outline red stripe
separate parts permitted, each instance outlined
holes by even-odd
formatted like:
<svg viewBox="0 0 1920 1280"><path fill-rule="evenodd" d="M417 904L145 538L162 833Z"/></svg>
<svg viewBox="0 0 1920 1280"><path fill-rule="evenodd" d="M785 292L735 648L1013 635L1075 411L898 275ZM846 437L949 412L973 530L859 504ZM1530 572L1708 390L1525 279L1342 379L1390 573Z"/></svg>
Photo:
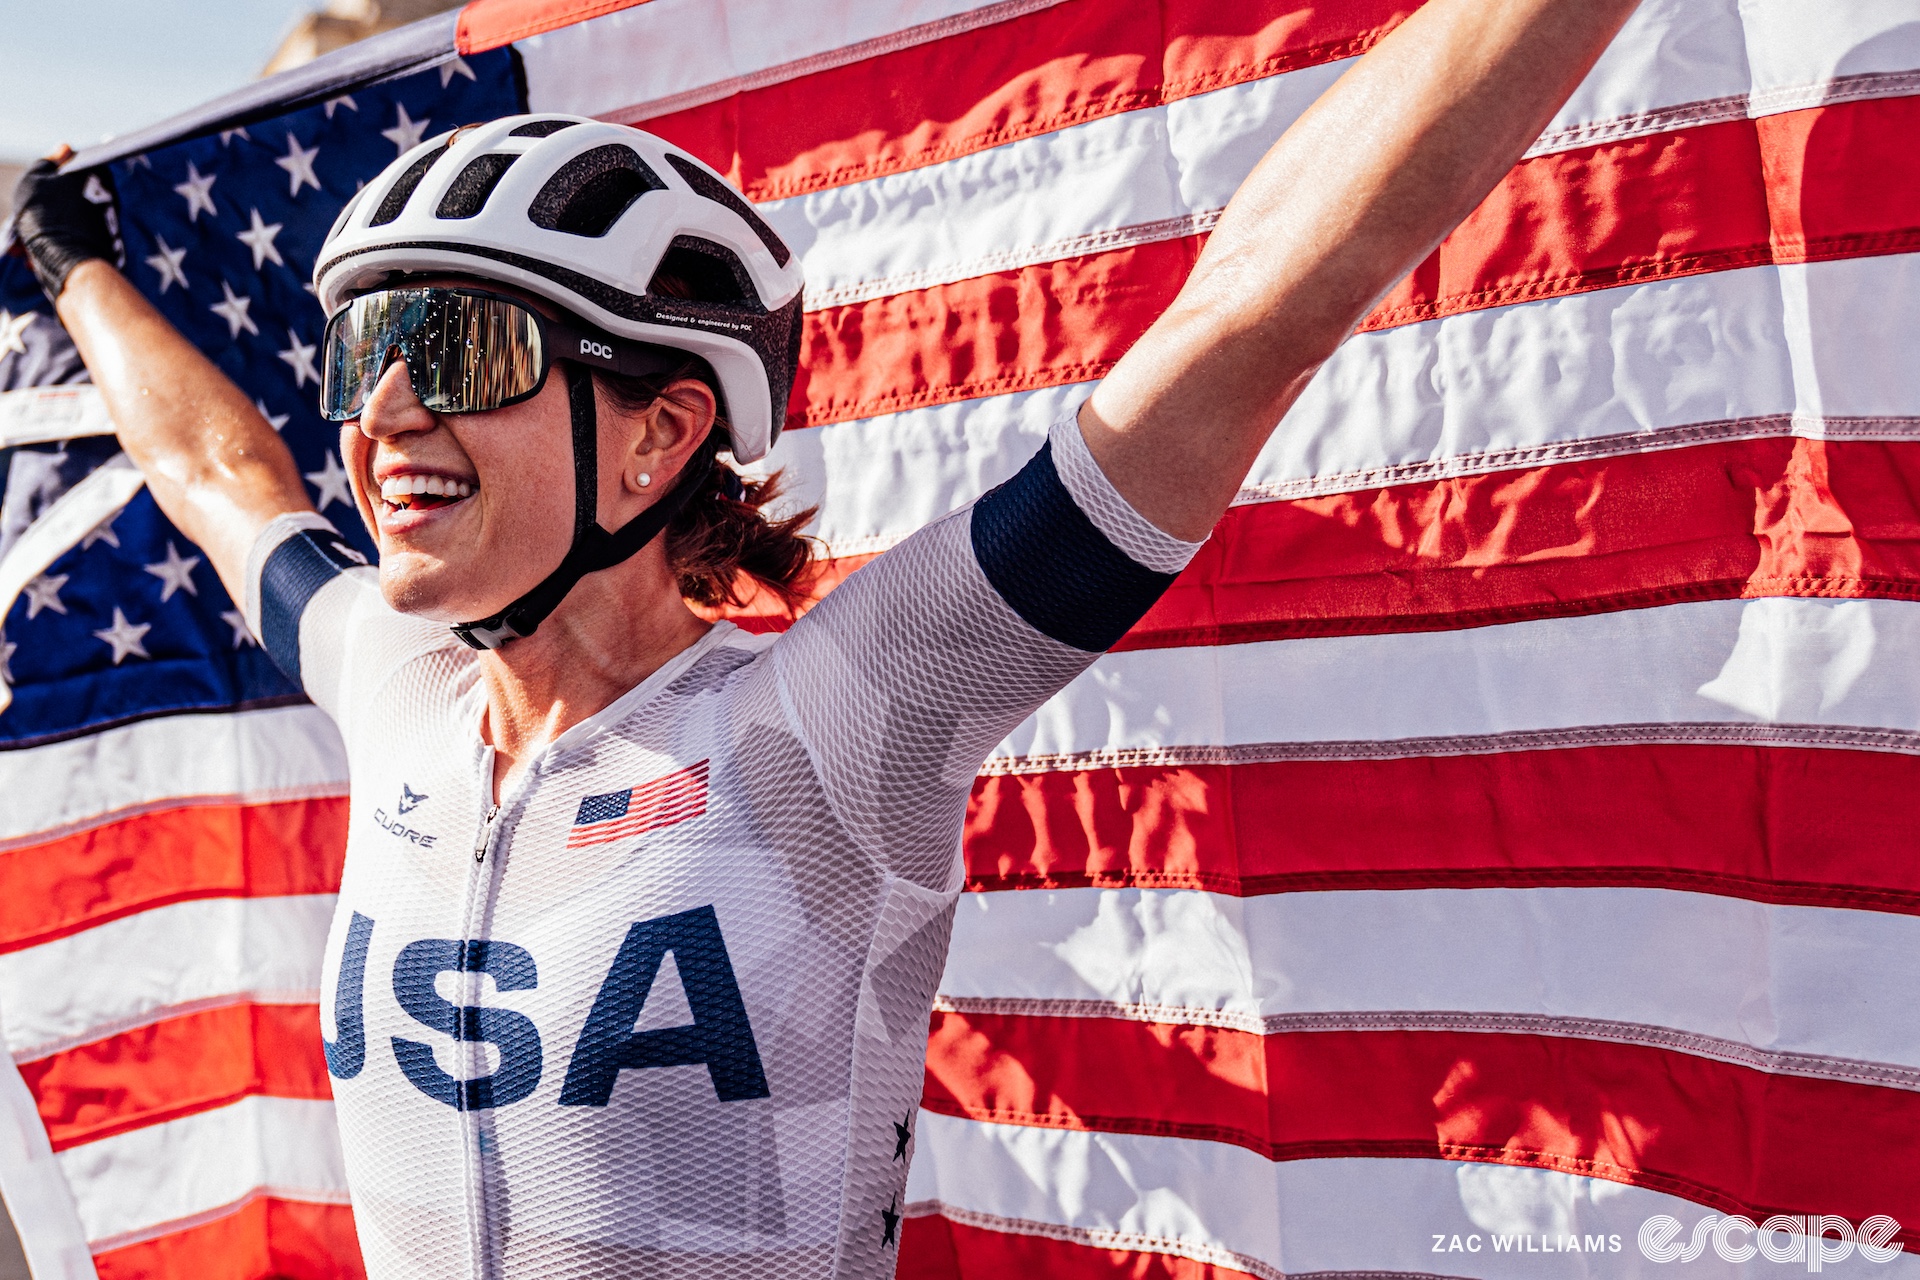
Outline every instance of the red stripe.
<svg viewBox="0 0 1920 1280"><path fill-rule="evenodd" d="M1920 861L1913 858L1912 801L1920 792L1920 757L1866 751L1726 745L1631 745L1390 759L1145 767L987 777L975 781L964 840L970 890L1093 887L1194 889L1236 895L1333 890L1567 886L1657 887L1711 893L1773 903L1920 913Z"/></svg>
<svg viewBox="0 0 1920 1280"><path fill-rule="evenodd" d="M222 897L260 897L338 892L344 855L348 805L343 797L260 804L192 805L120 819L86 831L0 853L0 879L9 889L0 899L0 953L37 945L140 911L186 900Z"/></svg>
<svg viewBox="0 0 1920 1280"><path fill-rule="evenodd" d="M1640 1186L1760 1220L1774 1213L1841 1213L1856 1222L1884 1212L1906 1223L1920 1222L1920 1165L1909 1157L1920 1141L1920 1094L1900 1089L1767 1073L1660 1048L1553 1036L1452 1032L1312 1032L1263 1035L1221 1028L1140 1023L1104 1018L1041 1018L935 1013L923 1105L939 1113L998 1123L1182 1137L1238 1145L1277 1160L1356 1157L1435 1158L1546 1168Z"/></svg>
<svg viewBox="0 0 1920 1280"><path fill-rule="evenodd" d="M456 27L456 51L461 54L479 53L565 26L638 5L648 0L470 0L461 11Z"/></svg>
<svg viewBox="0 0 1920 1280"><path fill-rule="evenodd" d="M1726 442L1232 509L1172 588L1115 648L1124 650L1320 636L1458 628L1701 600L1784 596L1920 599L1920 445L1775 438ZM773 601L754 597L732 616L752 630L782 630L792 618ZM872 555L831 561L814 591L821 594Z"/></svg>
<svg viewBox="0 0 1920 1280"><path fill-rule="evenodd" d="M1072 0L1030 14L729 97L713 103L644 120L644 127L692 151L734 179L755 200L769 200L921 167L1057 129L1361 53L1418 6L1403 0L1338 0L1304 7L1295 0L1248 0L1232 5L1193 0L1140 4L1116 0Z"/></svg>
<svg viewBox="0 0 1920 1280"><path fill-rule="evenodd" d="M989 1230L933 1215L908 1219L903 1225L896 1280L958 1280L971 1276L1046 1278L1050 1280L1253 1280L1248 1273L1171 1255L1103 1249L1044 1237Z"/></svg>
<svg viewBox="0 0 1920 1280"><path fill-rule="evenodd" d="M1519 165L1481 206L1359 326L1367 331L1482 308L1761 263L1876 254L1920 248L1920 168L1894 159L1920 129L1920 96L1832 106L1751 121L1712 125L1537 158ZM1060 260L807 314L801 375L789 408L789 426L813 425L1101 377L1171 301L1202 243L1197 237ZM1775 243L1768 209L1790 201L1809 211L1818 235ZM1832 149L1810 159L1783 140L1820 140Z"/></svg>
<svg viewBox="0 0 1920 1280"><path fill-rule="evenodd" d="M209 1277L242 1277L281 1280L361 1280L365 1274L349 1206L318 1204L263 1196L250 1200L231 1214L143 1242L95 1254L93 1260L100 1280L205 1280Z"/></svg>
<svg viewBox="0 0 1920 1280"><path fill-rule="evenodd" d="M316 1005L238 1004L177 1016L19 1065L20 1073L33 1094L55 1151L134 1129L225 1106L250 1095L326 1100L331 1098Z"/></svg>

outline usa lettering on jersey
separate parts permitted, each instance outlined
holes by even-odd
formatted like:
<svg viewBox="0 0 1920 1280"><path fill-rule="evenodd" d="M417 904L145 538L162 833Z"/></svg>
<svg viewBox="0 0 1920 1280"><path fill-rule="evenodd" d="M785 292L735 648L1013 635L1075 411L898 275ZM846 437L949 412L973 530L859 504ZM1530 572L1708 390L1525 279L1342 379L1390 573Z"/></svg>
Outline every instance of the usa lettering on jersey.
<svg viewBox="0 0 1920 1280"><path fill-rule="evenodd" d="M772 1096L716 912L710 905L632 924L603 981L569 1061L559 1099L561 1106L607 1106L622 1070L704 1065L720 1102ZM394 994L402 1009L420 1025L454 1040L489 1044L499 1052L499 1065L489 1075L468 1079L453 1078L436 1063L433 1043L394 1035L390 1045L398 1070L421 1094L461 1111L489 1110L525 1100L538 1087L544 1068L542 1036L532 1020L518 1011L492 1006L456 1006L435 989L442 973L485 973L503 993L538 986L538 964L526 948L496 939L418 939L399 949L391 975ZM340 1080L356 1078L368 1064L364 1001L368 954L376 922L365 914L352 913L336 984L336 1038L324 1044L329 1074ZM634 1031L666 956L672 953L694 1021L682 1026Z"/></svg>

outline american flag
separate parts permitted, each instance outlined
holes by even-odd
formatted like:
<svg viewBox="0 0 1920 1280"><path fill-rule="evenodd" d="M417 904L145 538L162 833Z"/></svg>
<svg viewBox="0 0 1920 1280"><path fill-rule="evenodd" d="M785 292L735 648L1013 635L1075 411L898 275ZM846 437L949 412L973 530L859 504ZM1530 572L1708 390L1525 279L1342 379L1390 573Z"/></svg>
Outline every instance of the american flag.
<svg viewBox="0 0 1920 1280"><path fill-rule="evenodd" d="M566 842L566 848L583 848L627 838L702 816L706 811L709 761L703 761L625 790L583 797Z"/></svg>
<svg viewBox="0 0 1920 1280"><path fill-rule="evenodd" d="M1920 778L1920 39L1909 0L1651 0L1494 196L1372 313L1281 427L1204 553L1140 627L1001 746L977 782L964 843L969 881L934 1017L901 1243L903 1277L1631 1276L1654 1271L1637 1233L1664 1214L1688 1237L1707 1215L1898 1220L1897 1243L1918 1244L1920 884L1911 806ZM821 587L1009 475L1173 296L1216 214L1263 149L1412 3L1127 0L658 0L638 5L486 0L421 29L362 86L338 63L263 87L239 137L221 111L116 160L133 276L264 401L325 500L328 450L299 361L319 322L297 286L336 205L386 158L385 129L445 125L526 105L642 124L727 171L803 256L809 283L805 367L778 453L830 550ZM354 1274L312 1007L316 959L345 816L337 744L240 637L197 554L135 498L101 538L46 565L66 614L23 594L5 618L16 696L4 717L0 1017L23 1084L0 1087L50 1149L0 1153L0 1181L32 1252L117 1274ZM36 386L67 381L41 307L0 376ZM40 519L98 460L80 443L38 448ZM357 174L329 167L353 136L370 148ZM211 213L175 190L214 175ZM183 287L147 260L185 249ZM220 284L253 300L238 331ZM68 387L21 394L85 410ZM1831 1269L1915 1273L1855 1256ZM13 273L9 319L36 305Z"/></svg>

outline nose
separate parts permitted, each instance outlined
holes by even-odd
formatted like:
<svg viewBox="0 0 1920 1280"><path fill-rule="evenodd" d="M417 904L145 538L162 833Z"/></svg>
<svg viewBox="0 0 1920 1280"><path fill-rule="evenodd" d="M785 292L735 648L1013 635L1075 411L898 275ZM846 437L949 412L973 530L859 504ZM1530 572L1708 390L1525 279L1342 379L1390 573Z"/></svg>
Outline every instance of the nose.
<svg viewBox="0 0 1920 1280"><path fill-rule="evenodd" d="M372 439L388 439L404 434L432 429L436 422L435 416L421 402L413 391L406 363L396 351L365 402L360 419L360 431Z"/></svg>

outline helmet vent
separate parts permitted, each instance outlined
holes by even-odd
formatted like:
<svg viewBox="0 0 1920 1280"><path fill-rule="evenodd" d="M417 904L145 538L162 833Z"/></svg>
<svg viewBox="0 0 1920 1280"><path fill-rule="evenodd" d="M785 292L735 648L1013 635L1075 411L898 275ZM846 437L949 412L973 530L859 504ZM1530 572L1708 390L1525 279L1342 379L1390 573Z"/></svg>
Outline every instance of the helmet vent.
<svg viewBox="0 0 1920 1280"><path fill-rule="evenodd" d="M529 122L513 129L508 136L513 137L546 137L572 126L578 121L555 119L548 119Z"/></svg>
<svg viewBox="0 0 1920 1280"><path fill-rule="evenodd" d="M772 255L779 266L785 267L791 258L790 250L770 226L737 191L696 164L679 155L669 152L666 157L669 163L697 194L729 208L745 220Z"/></svg>
<svg viewBox="0 0 1920 1280"><path fill-rule="evenodd" d="M697 237L683 235L675 238L662 258L648 289L648 294L702 302L739 305L751 301L744 267L733 254L722 247Z"/></svg>
<svg viewBox="0 0 1920 1280"><path fill-rule="evenodd" d="M396 220L428 171L448 151L448 145L443 145L422 156L406 169L387 192L369 222L369 226L385 225Z"/></svg>
<svg viewBox="0 0 1920 1280"><path fill-rule="evenodd" d="M592 148L564 164L536 195L528 210L528 218L538 227L592 238L602 236L640 196L651 190L666 190L666 185L633 149L618 143Z"/></svg>
<svg viewBox="0 0 1920 1280"><path fill-rule="evenodd" d="M471 218L479 213L505 173L518 158L518 154L484 154L469 162L449 186L436 210L436 217L443 219L458 219Z"/></svg>

